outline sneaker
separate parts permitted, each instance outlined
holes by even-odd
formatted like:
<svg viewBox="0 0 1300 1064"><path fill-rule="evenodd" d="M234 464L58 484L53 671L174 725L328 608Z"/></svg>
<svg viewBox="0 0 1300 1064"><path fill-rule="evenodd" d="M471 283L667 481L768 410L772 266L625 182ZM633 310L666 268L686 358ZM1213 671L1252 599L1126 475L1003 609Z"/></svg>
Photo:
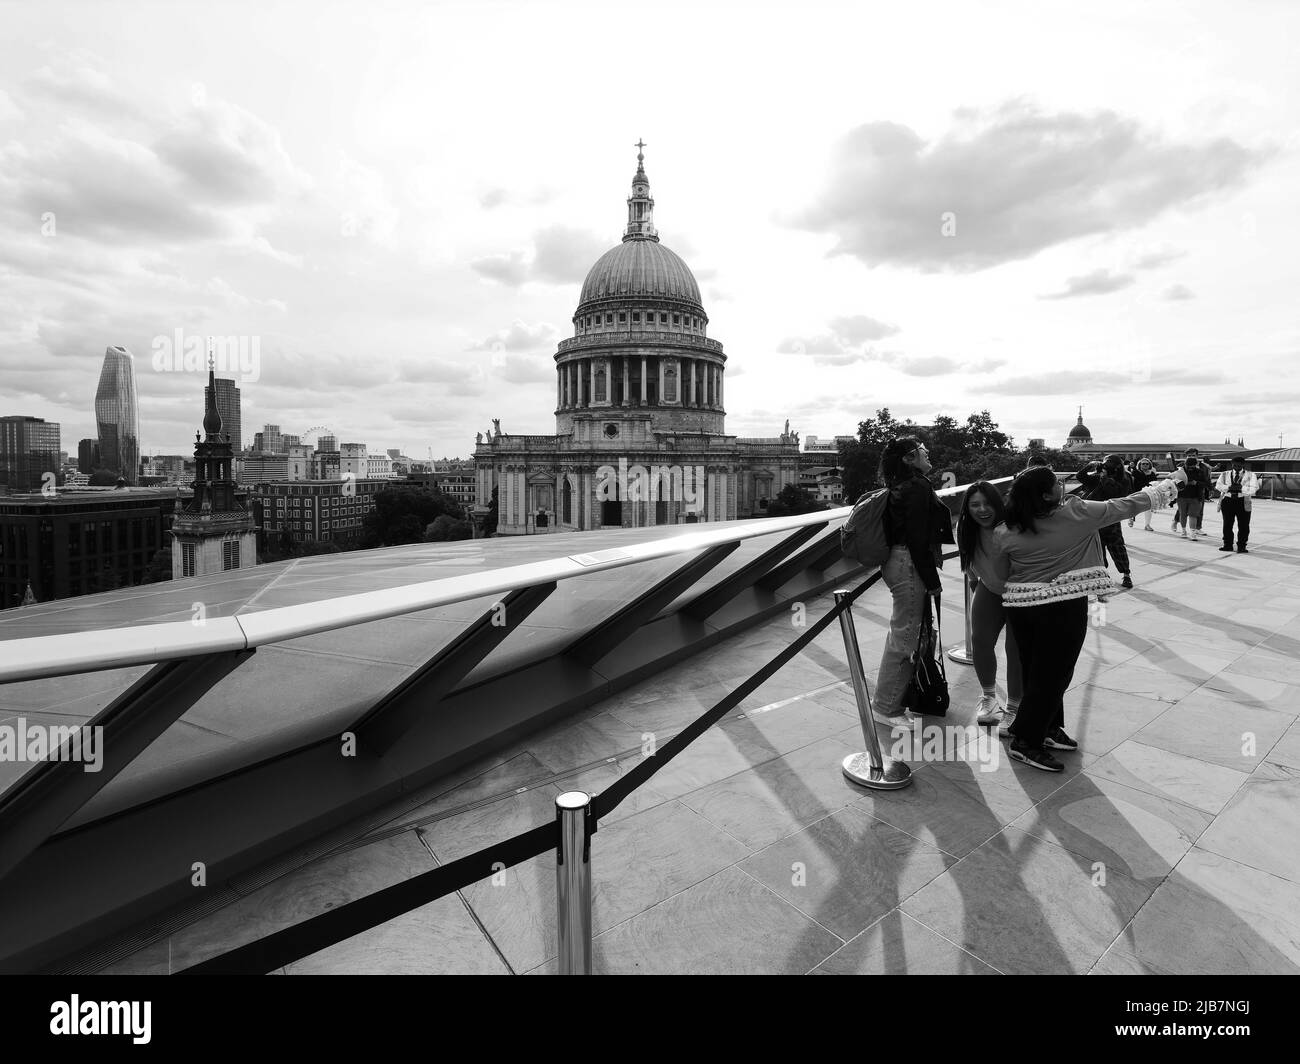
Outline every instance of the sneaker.
<svg viewBox="0 0 1300 1064"><path fill-rule="evenodd" d="M977 725L988 726L998 724L1005 708L998 702L996 696L982 695L976 707L976 715Z"/></svg>
<svg viewBox="0 0 1300 1064"><path fill-rule="evenodd" d="M1181 538L1189 538L1187 530L1184 528L1181 533Z"/></svg>
<svg viewBox="0 0 1300 1064"><path fill-rule="evenodd" d="M1245 554L1250 552L1244 547L1237 548L1237 553Z"/></svg>
<svg viewBox="0 0 1300 1064"><path fill-rule="evenodd" d="M880 713L873 708L872 715L876 722L891 728L901 726L906 727L910 727L913 719L913 714L908 710L903 710L899 714L892 716L887 716Z"/></svg>
<svg viewBox="0 0 1300 1064"><path fill-rule="evenodd" d="M1127 589L1131 589L1134 585L1131 579L1131 575L1127 573L1123 575L1122 586Z"/></svg>
<svg viewBox="0 0 1300 1064"><path fill-rule="evenodd" d="M1012 759L1042 770L1052 772L1060 772L1064 771L1064 765L1045 750L1040 748L1031 748L1017 740L1009 746L1009 754Z"/></svg>
<svg viewBox="0 0 1300 1064"><path fill-rule="evenodd" d="M1128 521L1129 527L1134 527L1135 523L1135 519L1131 517Z"/></svg>
<svg viewBox="0 0 1300 1064"><path fill-rule="evenodd" d="M1078 749L1078 744L1061 728L1057 728L1045 737L1044 745L1049 748L1073 751Z"/></svg>
<svg viewBox="0 0 1300 1064"><path fill-rule="evenodd" d="M1011 729L1014 724L1018 711L1014 708L1007 707L1004 711L998 729L999 736L1006 737L1011 735Z"/></svg>
<svg viewBox="0 0 1300 1064"><path fill-rule="evenodd" d="M1145 525L1143 530L1146 531L1153 531L1153 527L1149 524L1148 524L1146 525Z"/></svg>
<svg viewBox="0 0 1300 1064"><path fill-rule="evenodd" d="M1234 549L1230 546L1221 546L1218 551L1225 552L1230 552Z"/></svg>

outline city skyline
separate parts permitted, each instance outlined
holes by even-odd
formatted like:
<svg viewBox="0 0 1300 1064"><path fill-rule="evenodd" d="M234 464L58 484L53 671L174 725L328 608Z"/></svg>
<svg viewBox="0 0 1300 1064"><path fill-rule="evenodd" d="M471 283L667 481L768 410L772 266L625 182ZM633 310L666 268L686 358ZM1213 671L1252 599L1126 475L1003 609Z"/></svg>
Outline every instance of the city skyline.
<svg viewBox="0 0 1300 1064"><path fill-rule="evenodd" d="M250 24L210 16L211 55L191 55L183 12L81 9L59 50L18 44L43 39L59 6L14 11L0 88L5 207L0 208L1 257L10 279L0 309L16 325L0 336L9 410L61 422L69 439L93 435L82 383L106 344L133 350L149 452L182 453L191 437L186 372L153 368L158 339L216 333L258 342L257 380L242 379L244 417L300 432L347 409L350 437L419 453L468 454L475 432L496 416L510 432L546 432L557 341L573 334L570 317L585 268L618 239L634 142L644 139L663 238L699 276L714 332L728 339L728 429L743 435L773 434L786 419L805 436L848 433L880 407L921 420L986 408L1015 439L1063 439L1078 403L1087 405L1097 438L1244 438L1253 447L1290 437L1296 329L1286 310L1299 268L1294 213L1296 98L1279 23L1296 13L1193 5L1144 14L1109 4L1047 26L1026 4L992 5L1023 30L1010 38L981 31L985 14L948 6L938 39L929 15L814 7L806 20L754 19L740 31L722 6L691 7L693 43L736 41L708 57L743 106L729 122L710 121L701 86L669 84L645 100L593 99L583 86L622 67L608 41L640 17L617 7L571 23L577 63L552 65L533 45L563 13L554 8L514 11L507 31L483 8L395 5L383 24L362 24L334 7L318 12L323 69L297 62L294 8L260 11ZM475 109L424 109L468 81L477 86ZM448 48L447 40L493 44L494 75L476 78L479 48ZM246 51L238 79L216 56ZM855 41L887 41L862 63Z"/></svg>

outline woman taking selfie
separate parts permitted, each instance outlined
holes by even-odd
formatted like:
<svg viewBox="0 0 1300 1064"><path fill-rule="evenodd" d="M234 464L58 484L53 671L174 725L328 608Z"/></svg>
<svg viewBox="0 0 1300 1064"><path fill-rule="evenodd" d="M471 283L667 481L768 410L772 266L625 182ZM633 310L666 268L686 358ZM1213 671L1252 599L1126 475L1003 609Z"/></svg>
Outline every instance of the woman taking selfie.
<svg viewBox="0 0 1300 1064"><path fill-rule="evenodd" d="M1089 594L1116 592L1105 565L1098 530L1107 525L1168 504L1185 474L1180 470L1175 479L1153 484L1130 496L1103 501L1087 501L1064 494L1055 473L1049 468L1031 468L1016 476L1006 502L1005 527L996 531L999 551L995 557L996 574L1006 581L1003 599L1007 622L1020 652L1024 691L1020 710L1010 731L1010 757L1045 771L1060 772L1064 766L1046 749L1077 750L1077 743L1064 731L1063 695L1072 677L1087 631Z"/></svg>
<svg viewBox="0 0 1300 1064"><path fill-rule="evenodd" d="M893 604L889 633L880 664L874 710L877 717L886 721L901 719L906 711L901 701L912 675L910 657L917 647L925 602L930 597L937 615L941 591L938 569L942 563L942 545L954 543L949 510L939 499L926 475L932 468L925 445L913 435L892 439L883 450L878 478L891 492L885 520L885 532L892 549L881 569L882 578L892 594Z"/></svg>
<svg viewBox="0 0 1300 1064"><path fill-rule="evenodd" d="M996 693L997 665L996 642L1006 623L1002 600L1004 582L996 573L995 556L999 548L994 530L1003 524L1005 511L1001 493L990 482L978 481L969 487L963 499L958 520L957 540L962 569L974 585L971 601L971 644L975 670L983 691L976 710L976 722L981 725L1000 724L1000 733L1007 734L1015 719L1021 699L1021 666L1014 636L1009 627L1006 632L1007 686L1008 699L1005 710L998 704Z"/></svg>

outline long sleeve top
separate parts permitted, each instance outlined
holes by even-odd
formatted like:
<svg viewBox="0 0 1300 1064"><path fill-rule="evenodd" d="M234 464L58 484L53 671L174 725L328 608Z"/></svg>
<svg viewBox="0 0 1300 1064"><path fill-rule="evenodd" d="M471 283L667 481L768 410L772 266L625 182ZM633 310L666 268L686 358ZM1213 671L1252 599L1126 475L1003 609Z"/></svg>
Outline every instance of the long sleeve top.
<svg viewBox="0 0 1300 1064"><path fill-rule="evenodd" d="M919 576L927 591L941 588L937 570L942 564L942 545L954 543L951 514L935 493L928 479L918 474L892 487L888 509L888 538L891 545L906 546Z"/></svg>
<svg viewBox="0 0 1300 1064"><path fill-rule="evenodd" d="M1209 470L1202 462L1197 465L1188 469L1185 464L1182 468L1188 479L1187 483L1182 486L1179 491L1179 498L1204 499L1209 496L1211 483Z"/></svg>
<svg viewBox="0 0 1300 1064"><path fill-rule="evenodd" d="M1103 527L1145 511L1166 505L1173 494L1173 481L1164 481L1126 497L1101 501L1088 501L1066 495L1059 506L1035 522L1036 532L999 526L996 532L999 550L995 557L996 572L1005 582L1003 605L1009 607L1038 605L1115 590L1105 565L1102 544L1096 533Z"/></svg>
<svg viewBox="0 0 1300 1064"><path fill-rule="evenodd" d="M1219 475L1215 487L1225 498L1234 496L1231 490L1236 476L1240 488L1239 497L1253 496L1258 492L1260 485L1260 478L1252 471L1243 469L1238 475L1235 470L1229 469Z"/></svg>
<svg viewBox="0 0 1300 1064"><path fill-rule="evenodd" d="M969 560L969 569L989 591L999 596L1004 593L1006 579L998 572L997 555L1001 549L997 533L1000 524L993 529L980 528L978 534L978 545Z"/></svg>

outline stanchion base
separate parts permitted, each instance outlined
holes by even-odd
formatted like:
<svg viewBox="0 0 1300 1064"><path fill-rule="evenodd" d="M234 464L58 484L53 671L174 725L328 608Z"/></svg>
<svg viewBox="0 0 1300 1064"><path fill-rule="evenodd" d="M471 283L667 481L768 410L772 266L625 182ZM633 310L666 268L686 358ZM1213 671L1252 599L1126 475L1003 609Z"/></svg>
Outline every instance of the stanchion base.
<svg viewBox="0 0 1300 1064"><path fill-rule="evenodd" d="M973 665L974 661L973 656L968 655L966 651L965 644L963 643L950 648L947 653L948 658L953 661L962 664Z"/></svg>
<svg viewBox="0 0 1300 1064"><path fill-rule="evenodd" d="M898 789L912 783L912 771L906 763L882 756L882 770L873 769L869 756L865 751L847 756L842 763L842 771L849 780L858 785L873 789Z"/></svg>

